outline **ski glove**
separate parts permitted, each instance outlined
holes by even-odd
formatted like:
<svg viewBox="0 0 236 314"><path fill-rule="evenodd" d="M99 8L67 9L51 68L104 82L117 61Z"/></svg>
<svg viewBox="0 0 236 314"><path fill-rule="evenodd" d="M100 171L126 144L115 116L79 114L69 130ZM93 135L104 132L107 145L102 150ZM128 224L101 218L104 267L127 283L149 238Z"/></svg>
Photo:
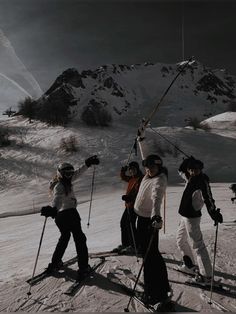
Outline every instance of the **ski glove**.
<svg viewBox="0 0 236 314"><path fill-rule="evenodd" d="M220 214L220 210L218 207L217 209L211 212L211 217L214 221L216 226L218 223L222 223L223 221L223 217L221 213Z"/></svg>
<svg viewBox="0 0 236 314"><path fill-rule="evenodd" d="M138 128L137 137L138 135L138 140L141 141L145 138L145 127L146 126L142 125Z"/></svg>
<svg viewBox="0 0 236 314"><path fill-rule="evenodd" d="M55 218L57 214L57 209L58 208L49 206L45 206L41 208L41 216L50 217Z"/></svg>
<svg viewBox="0 0 236 314"><path fill-rule="evenodd" d="M151 218L152 227L153 227L157 229L161 229L163 225L163 221L161 216L155 215Z"/></svg>
<svg viewBox="0 0 236 314"><path fill-rule="evenodd" d="M87 167L90 167L92 165L98 165L100 162L97 156L98 155L94 155L90 157L85 160L85 163Z"/></svg>

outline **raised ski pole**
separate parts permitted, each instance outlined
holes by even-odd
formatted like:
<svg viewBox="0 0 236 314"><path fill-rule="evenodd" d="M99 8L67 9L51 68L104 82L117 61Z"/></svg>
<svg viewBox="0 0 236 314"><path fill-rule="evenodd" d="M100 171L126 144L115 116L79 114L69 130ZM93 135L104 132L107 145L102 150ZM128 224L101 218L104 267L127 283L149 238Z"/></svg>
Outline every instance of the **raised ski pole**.
<svg viewBox="0 0 236 314"><path fill-rule="evenodd" d="M45 217L44 223L40 239L39 244L39 245L36 258L33 271L31 279L34 277L36 269L37 264L40 251L43 237L44 233L47 220L48 217ZM27 293L28 296L32 295L31 294L31 289L32 285L29 283L30 284L29 291Z"/></svg>
<svg viewBox="0 0 236 314"><path fill-rule="evenodd" d="M154 108L150 115L149 116L146 120L144 124L144 127L148 126L147 125L151 120L155 114L160 105L165 97L176 80L189 64L193 59L193 57L191 57L181 68L180 70L174 78L168 87L165 91L157 104Z"/></svg>
<svg viewBox="0 0 236 314"><path fill-rule="evenodd" d="M149 242L149 244L144 257L143 260L143 261L136 279L133 289L131 293L131 295L126 308L125 307L124 312L129 312L129 306L131 302L137 285L143 268L148 255L153 241L155 235L157 230L158 229L154 228L151 238Z"/></svg>
<svg viewBox="0 0 236 314"><path fill-rule="evenodd" d="M93 197L94 186L95 178L95 165L94 165L92 178L91 189L90 203L89 207L89 211L88 220L87 226L89 229L90 224L90 220L91 212Z"/></svg>
<svg viewBox="0 0 236 314"><path fill-rule="evenodd" d="M212 304L211 299L212 301L213 288L214 276L215 272L215 268L216 254L217 247L218 231L218 222L215 223L216 227L215 239L214 248L213 264L212 271L211 285L210 290L210 299L208 303L211 304Z"/></svg>
<svg viewBox="0 0 236 314"><path fill-rule="evenodd" d="M159 101L156 105L153 110L150 114L149 116L144 122L142 126L145 128L151 120L157 111L162 102L172 86L177 79L180 75L185 69L193 59L193 55L188 61L184 63L184 64L179 71L165 91ZM136 147L137 143L137 139L139 135L138 132L137 133L133 146L132 146L130 154L128 159L129 159L132 153L132 150Z"/></svg>

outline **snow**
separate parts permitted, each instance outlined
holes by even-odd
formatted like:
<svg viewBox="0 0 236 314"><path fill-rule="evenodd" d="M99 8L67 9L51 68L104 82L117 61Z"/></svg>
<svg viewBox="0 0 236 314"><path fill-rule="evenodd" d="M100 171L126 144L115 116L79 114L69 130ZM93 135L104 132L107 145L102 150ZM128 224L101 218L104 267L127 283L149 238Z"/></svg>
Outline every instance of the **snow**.
<svg viewBox="0 0 236 314"><path fill-rule="evenodd" d="M128 302L128 297L108 281L107 274L111 272L118 273L121 277L121 269L130 269L137 274L142 261L130 256L108 257L104 265L98 269L97 274L71 299L62 294L75 276L76 264L71 265L65 273L65 277L49 278L32 287L32 299L26 296L29 287L25 282L32 274L34 264L44 221L39 212L41 207L50 203L48 192L48 183L54 174L58 163L65 160L76 165L83 163L85 158L96 153L102 161L95 171L95 187L89 228L87 227L92 175L92 169L88 169L81 179L74 186L79 203L78 210L82 219L82 227L87 237L89 253L109 250L120 244L120 231L119 222L125 206L121 198L127 186L119 179L119 168L126 163L137 129L118 123L111 128L90 128L72 123L67 128L59 127L50 127L43 123L35 121L31 123L20 117L15 117L0 123L11 130L12 143L9 147L0 149L1 196L0 219L1 255L0 292L4 300L0 307L0 311L84 311L89 312L102 311L117 312L122 311ZM235 177L235 129L229 127L234 118L233 113L214 118L214 128L209 132L178 127L162 127L154 129L180 145L181 149L203 160L205 164L206 173L210 175L213 195L224 217L224 223L219 226L218 250L216 261L217 278L222 280L225 285L235 291L236 272L235 233L236 205L231 203L232 192L229 188ZM176 156L166 153L163 159L169 170L169 185L167 191L167 199L165 233L161 230L160 247L167 262L169 278L174 292L173 298L179 305L178 311L216 311L217 309L200 298L198 289L175 283L175 281L182 281L186 278L172 270L170 266L180 259L175 240L178 221L178 207L184 186L176 171L183 157L182 153ZM42 271L48 264L60 234L52 218L47 221L36 272ZM208 249L213 258L215 228L205 208L202 219L202 228ZM61 137L76 136L78 143L78 152L71 154L65 153L59 149ZM235 310L236 302L233 298L214 293L213 298L231 311ZM160 146L165 143L149 128L145 134L150 147L156 149L156 142ZM232 136L226 136L215 134L216 127L223 122ZM72 239L63 259L67 260L76 254ZM146 311L132 301L132 309L139 311ZM131 158L140 161L139 155Z"/></svg>
<svg viewBox="0 0 236 314"><path fill-rule="evenodd" d="M40 215L40 207L50 204L48 183L55 174L57 164L64 161L72 163L76 167L82 164L87 157L97 154L101 162L96 168L91 217L88 228L88 216L93 169L89 169L75 184L75 190L78 200L78 210L82 219L82 228L86 235L89 253L110 250L120 244L120 221L124 208L121 196L125 193L126 185L119 178L120 167L127 163L137 132L137 125L145 113L149 114L175 75L176 65L166 65L170 72L160 80L160 71L164 64L146 65L133 65L130 71L126 69L114 75L112 65L105 72L102 66L99 73L105 78L110 76L124 88L126 96L123 100L103 91L98 92L96 97L107 100L121 110L125 100L133 102L126 115L116 119L110 128L88 128L77 118L66 127L57 126L53 127L38 121L30 121L19 116L0 121L0 126L8 130L11 145L0 149L0 247L1 251L0 290L1 298L0 311L20 311L35 312L39 311L114 312L122 312L130 299L107 279L109 273L115 273L124 279L123 270L132 270L136 275L141 265L141 259L137 260L134 256L119 256L107 257L105 263L74 297L67 297L63 293L75 278L77 267L76 263L72 264L56 277L50 277L32 287L32 297L28 298L27 293L29 286L25 281L31 277L45 218ZM236 276L235 232L236 204L231 203L232 192L228 186L236 181L235 161L236 157L235 143L236 137L236 112L223 112L226 105L219 102L213 105L206 101L206 95L201 91L196 99L193 95L193 89L198 81L207 70L201 65L194 61L194 75L188 72L176 82L167 95L151 126L146 132L147 153L157 153L161 155L169 171L165 227L160 234L160 249L167 263L170 282L174 293L173 299L177 304L177 311L199 311L210 312L219 311L219 307L211 306L200 297L199 290L182 284L186 278L172 269L180 260L175 238L179 218L178 207L184 187L177 170L185 155L196 157L204 162L204 171L210 176L213 196L224 217L224 223L219 226L218 248L216 259L216 278L221 279L224 286L235 292ZM49 263L60 233L50 217L47 221L36 272L42 271ZM204 207L201 225L207 247L212 259L215 239L215 226ZM184 119L198 115L202 117L210 111L217 114L201 122L201 126L208 126L207 130L185 127ZM231 312L236 310L236 298L215 293L212 298ZM89 77L85 82L86 92L73 91L81 100L82 106L88 100L96 82ZM77 139L77 151L73 153L64 152L60 147L61 139L73 136ZM3 80L1 92L16 99L22 96L20 89L14 89L15 84L9 84L9 80ZM64 256L64 261L76 255L72 239ZM131 311L146 311L132 300ZM225 71L214 70L215 74L222 78L228 75ZM136 155L132 152L131 159L140 162L140 154ZM19 61L11 49L15 62ZM31 89L38 87L31 82ZM173 144L182 150L178 152ZM161 212L164 218L164 207ZM91 257L90 264L95 261Z"/></svg>

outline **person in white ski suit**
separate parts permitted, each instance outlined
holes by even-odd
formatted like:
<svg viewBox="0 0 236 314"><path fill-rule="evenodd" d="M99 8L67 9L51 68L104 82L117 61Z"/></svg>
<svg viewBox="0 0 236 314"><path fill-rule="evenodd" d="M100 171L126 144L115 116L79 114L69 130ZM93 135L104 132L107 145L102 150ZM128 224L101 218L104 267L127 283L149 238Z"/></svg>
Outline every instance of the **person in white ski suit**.
<svg viewBox="0 0 236 314"><path fill-rule="evenodd" d="M186 181L186 185L182 197L179 208L179 213L181 216L176 238L178 247L183 258L183 265L179 267L181 271L191 274L196 274L197 269L194 263L195 259L193 253L194 251L200 275L196 275L196 281L207 283L211 283L212 271L212 267L210 258L206 247L203 238L200 226L201 218L202 215L201 210L205 202L209 214L216 223L222 223L223 219L221 213L216 209L214 200L212 195L208 176L202 172L203 167L203 163L191 157L184 160L179 169L179 172Z"/></svg>
<svg viewBox="0 0 236 314"><path fill-rule="evenodd" d="M159 231L162 227L162 220L160 210L162 202L167 186L167 170L163 165L163 161L158 155L154 154L148 155L145 159L142 148L143 140L143 136L138 138L141 154L143 159L142 164L145 168L146 173L141 182L134 206L134 210L138 216L137 223L137 234L142 256L144 260L144 282L145 302L156 306L156 310L161 311L171 310L173 305L170 301L169 292L171 291L168 279L167 269L163 258L158 249L159 235Z"/></svg>
<svg viewBox="0 0 236 314"><path fill-rule="evenodd" d="M52 199L51 206L42 207L41 212L42 216L55 218L55 222L61 234L52 257L52 260L47 269L48 273L52 272L59 269L63 265L62 258L68 245L72 233L75 244L77 254L79 271L78 269L77 279L81 279L90 269L88 262L88 251L86 243L86 237L81 228L81 218L76 208L77 206L77 200L73 190L72 182L78 179L90 166L99 164L99 160L96 155L85 160L85 164L81 166L76 170L74 168L70 163L61 163L57 168L57 174L53 181L50 184L50 190L52 194Z"/></svg>

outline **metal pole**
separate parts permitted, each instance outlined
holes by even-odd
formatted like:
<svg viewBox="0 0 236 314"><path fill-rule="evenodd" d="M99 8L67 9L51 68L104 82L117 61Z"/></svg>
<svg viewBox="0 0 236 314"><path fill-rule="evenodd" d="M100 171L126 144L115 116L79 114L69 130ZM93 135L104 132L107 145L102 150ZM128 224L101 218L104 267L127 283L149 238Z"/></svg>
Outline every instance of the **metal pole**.
<svg viewBox="0 0 236 314"><path fill-rule="evenodd" d="M129 306L132 300L133 296L134 293L140 277L145 262L149 253L153 240L157 230L158 229L154 228L151 238L149 242L149 244L144 257L143 260L142 264L139 271L138 275L133 288L129 301L126 308L124 310L125 312L129 312Z"/></svg>
<svg viewBox="0 0 236 314"><path fill-rule="evenodd" d="M127 210L129 218L129 221L130 227L132 238L133 243L136 257L137 257L137 262L138 260L138 254L136 242L134 234L133 226L131 221L131 217L130 212L128 207Z"/></svg>
<svg viewBox="0 0 236 314"><path fill-rule="evenodd" d="M212 272L211 284L210 293L210 297L209 304L212 304L211 300L212 300L213 287L214 277L215 269L216 253L217 247L218 231L218 222L216 222L216 231L215 236L214 251L213 263Z"/></svg>
<svg viewBox="0 0 236 314"><path fill-rule="evenodd" d="M47 220L48 217L45 217L44 223L40 239L38 250L35 262L33 271L31 279L34 277L36 269L37 264L40 251L43 237L44 233ZM27 293L28 296L32 295L31 294L31 287L32 287L30 283L30 287L28 292Z"/></svg>
<svg viewBox="0 0 236 314"><path fill-rule="evenodd" d="M92 206L93 194L94 187L95 175L95 164L94 166L92 178L91 189L90 203L89 207L89 211L88 220L87 227L89 227L90 223L91 210Z"/></svg>

